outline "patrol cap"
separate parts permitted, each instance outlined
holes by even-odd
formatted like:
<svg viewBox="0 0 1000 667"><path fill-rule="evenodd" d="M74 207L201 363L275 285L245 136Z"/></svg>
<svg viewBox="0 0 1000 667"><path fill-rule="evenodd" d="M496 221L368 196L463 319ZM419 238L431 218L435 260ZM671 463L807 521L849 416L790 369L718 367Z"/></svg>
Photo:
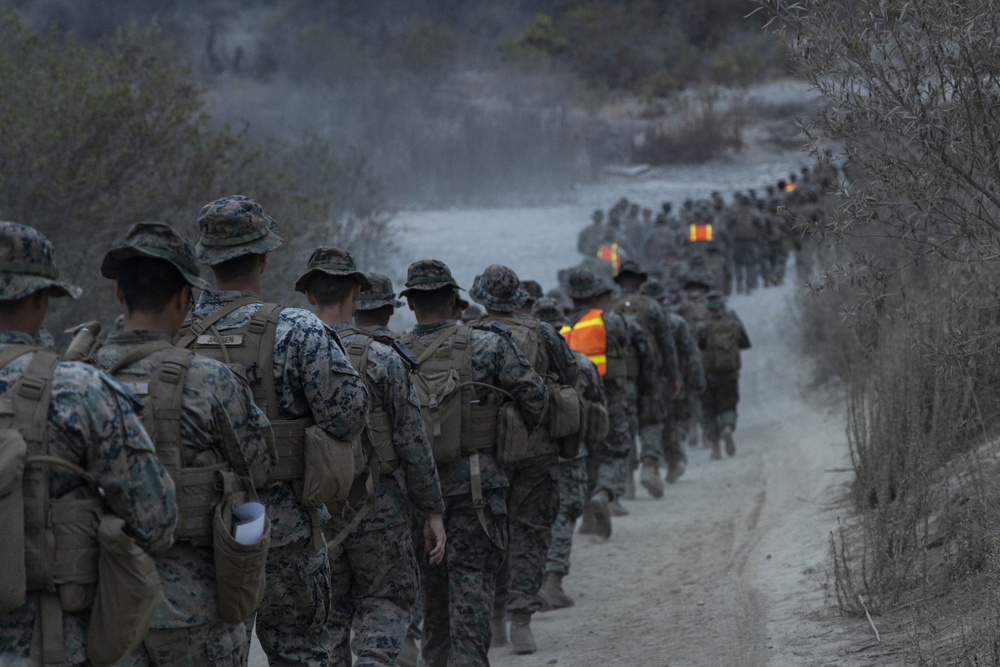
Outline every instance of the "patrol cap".
<svg viewBox="0 0 1000 667"><path fill-rule="evenodd" d="M587 267L576 267L567 272L565 279L565 292L572 299L585 299L611 292L612 288L608 285L602 277Z"/></svg>
<svg viewBox="0 0 1000 667"><path fill-rule="evenodd" d="M469 293L472 299L489 310L501 312L513 312L520 308L529 298L528 293L524 290L516 273L508 267L498 264L492 264L486 268L482 274L476 277Z"/></svg>
<svg viewBox="0 0 1000 667"><path fill-rule="evenodd" d="M386 306L391 306L395 308L401 308L405 303L396 298L393 286L390 278L382 273L370 272L365 274L370 286L362 289L360 300L356 306L356 310L374 310Z"/></svg>
<svg viewBox="0 0 1000 667"><path fill-rule="evenodd" d="M557 299L549 297L541 297L533 305L531 311L531 316L541 321L560 327L568 324L568 319L562 306Z"/></svg>
<svg viewBox="0 0 1000 667"><path fill-rule="evenodd" d="M635 260L625 260L620 266L618 271L615 276L615 281L618 282L618 278L624 274L631 274L641 278L644 280L648 277L647 273L641 269L640 265Z"/></svg>
<svg viewBox="0 0 1000 667"><path fill-rule="evenodd" d="M411 291L430 291L449 286L453 286L457 289L462 289L455 281L448 267L441 260L425 259L410 264L407 271L407 278L405 284L405 289L400 292L400 296L404 296Z"/></svg>
<svg viewBox="0 0 1000 667"><path fill-rule="evenodd" d="M82 289L74 285L58 280L59 272L55 264L53 246L45 236L35 228L12 222L0 222L0 300L9 301L21 299L39 290L50 289L50 295L57 297L68 296L75 299L82 295Z"/></svg>
<svg viewBox="0 0 1000 667"><path fill-rule="evenodd" d="M140 222L132 225L126 235L124 243L114 248L104 256L101 267L101 276L110 279L117 279L123 261L137 257L164 260L177 269L186 282L193 287L204 290L212 289L208 282L199 277L200 270L198 266L192 244L169 225L161 222Z"/></svg>
<svg viewBox="0 0 1000 667"><path fill-rule="evenodd" d="M295 281L294 290L300 292L305 292L310 279L317 274L323 274L332 276L351 277L361 284L362 290L368 289L372 286L366 275L358 270L352 255L344 250L332 247L321 247L313 251L307 263L307 270Z"/></svg>
<svg viewBox="0 0 1000 667"><path fill-rule="evenodd" d="M283 245L283 239L276 233L277 223L265 213L259 203L243 195L232 195L214 201L202 208L198 218L199 236L196 247L199 261L209 266L214 266L245 255L269 253Z"/></svg>

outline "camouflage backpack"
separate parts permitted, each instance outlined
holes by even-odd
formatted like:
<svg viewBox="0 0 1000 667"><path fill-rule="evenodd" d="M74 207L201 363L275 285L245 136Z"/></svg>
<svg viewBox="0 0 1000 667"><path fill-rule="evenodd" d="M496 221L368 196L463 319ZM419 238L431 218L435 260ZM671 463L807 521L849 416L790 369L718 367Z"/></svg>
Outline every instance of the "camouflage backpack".
<svg viewBox="0 0 1000 667"><path fill-rule="evenodd" d="M703 324L703 332L704 348L702 352L702 359L704 371L710 373L726 373L739 371L741 367L741 359L739 343L741 331L739 323L725 316L717 318L713 318Z"/></svg>

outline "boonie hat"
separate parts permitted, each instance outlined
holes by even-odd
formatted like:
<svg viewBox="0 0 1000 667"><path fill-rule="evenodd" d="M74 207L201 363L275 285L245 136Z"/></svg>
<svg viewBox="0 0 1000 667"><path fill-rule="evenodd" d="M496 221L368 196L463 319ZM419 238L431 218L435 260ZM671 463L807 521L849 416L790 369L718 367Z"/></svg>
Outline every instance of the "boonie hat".
<svg viewBox="0 0 1000 667"><path fill-rule="evenodd" d="M366 274L370 287L362 289L360 300L356 306L356 310L374 310L386 306L391 306L395 308L401 308L405 303L395 297L395 292L390 278L382 273L371 272Z"/></svg>
<svg viewBox="0 0 1000 667"><path fill-rule="evenodd" d="M104 256L101 267L101 276L110 279L117 279L121 265L126 260L138 257L156 259L166 261L178 270L187 283L193 287L203 290L211 289L210 284L198 276L200 272L192 244L169 225L159 222L140 222L132 225L126 235L124 243L114 248Z"/></svg>
<svg viewBox="0 0 1000 667"><path fill-rule="evenodd" d="M281 246L284 240L276 233L277 223L265 213L259 203L243 195L233 195L216 200L203 207L198 218L199 236L196 247L199 261L211 267L248 254L267 254Z"/></svg>
<svg viewBox="0 0 1000 667"><path fill-rule="evenodd" d="M540 284L534 280L526 280L521 281L521 285L528 295L528 302L532 303L545 295Z"/></svg>
<svg viewBox="0 0 1000 667"><path fill-rule="evenodd" d="M489 310L501 312L513 312L520 308L528 300L529 296L522 286L516 273L508 267L498 264L492 264L485 269L483 273L475 278L473 286L470 290L469 294L471 298Z"/></svg>
<svg viewBox="0 0 1000 667"><path fill-rule="evenodd" d="M430 291L448 286L452 286L458 289L462 289L455 281L448 267L441 260L425 259L413 263L408 267L405 289L400 292L400 296L404 296L411 291Z"/></svg>
<svg viewBox="0 0 1000 667"><path fill-rule="evenodd" d="M634 260L625 260L620 266L618 271L615 276L616 283L618 278L618 277L624 274L632 274L644 279L648 277L647 273L641 269L639 263Z"/></svg>
<svg viewBox="0 0 1000 667"><path fill-rule="evenodd" d="M585 299L611 292L612 288L608 285L600 275L585 267L576 267L567 272L565 279L565 292L572 299Z"/></svg>
<svg viewBox="0 0 1000 667"><path fill-rule="evenodd" d="M531 316L539 320L550 324L554 326L560 327L568 324L568 319L562 306L557 299L549 297L541 297L533 305L531 311Z"/></svg>
<svg viewBox="0 0 1000 667"><path fill-rule="evenodd" d="M326 248L322 247L314 250L308 261L306 272L297 279L294 286L295 291L304 292L308 286L309 281L312 276L319 273L332 276L352 277L361 284L362 290L371 288L371 284L366 275L358 270L352 255L348 252L337 248Z"/></svg>
<svg viewBox="0 0 1000 667"><path fill-rule="evenodd" d="M58 280L59 272L54 261L54 248L47 238L35 228L12 222L0 222L0 300L17 300L43 289L50 289L51 296L60 297L67 296L76 299L83 293L80 287Z"/></svg>

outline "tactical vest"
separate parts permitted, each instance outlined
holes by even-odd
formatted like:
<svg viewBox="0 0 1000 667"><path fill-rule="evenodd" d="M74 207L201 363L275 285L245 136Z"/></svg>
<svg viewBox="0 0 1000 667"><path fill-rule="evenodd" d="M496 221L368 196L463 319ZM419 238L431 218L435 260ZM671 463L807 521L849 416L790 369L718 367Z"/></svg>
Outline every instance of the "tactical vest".
<svg viewBox="0 0 1000 667"><path fill-rule="evenodd" d="M217 483L220 473L232 473L231 467L220 451L215 453L218 463L196 467L185 466L183 459L183 443L181 439L181 417L183 409L183 390L194 352L190 350L177 348L165 341L154 341L134 348L108 371L132 392L144 400L146 406L141 415L144 427L155 445L157 456L175 484L179 516L174 538L179 541L187 541L199 546L211 546L213 538L213 519L216 505L223 500L221 485ZM156 368L149 373L140 373L124 369L163 349L167 351Z"/></svg>
<svg viewBox="0 0 1000 667"><path fill-rule="evenodd" d="M481 403L474 391L475 382L472 375L471 327L463 325L448 326L431 344L423 344L411 333L400 339L416 353L419 368L414 378L421 404L421 412L436 461L440 464L448 464L481 451L495 452L499 441L498 432L500 403ZM491 385L484 385L497 392L507 393Z"/></svg>
<svg viewBox="0 0 1000 667"><path fill-rule="evenodd" d="M362 435L366 445L377 457L380 473L384 475L393 473L400 465L393 441L393 429L390 415L383 406L375 407L372 400L372 408L369 413L367 423ZM374 396L369 385L367 373L368 358L372 342L377 340L385 344L391 344L368 332L354 327L347 327L338 332L344 337L353 336L351 343L347 347L347 353L352 364L360 373L370 396Z"/></svg>
<svg viewBox="0 0 1000 667"><path fill-rule="evenodd" d="M602 377L609 379L623 379L629 376L624 352L609 339L603 316L604 311L600 309L592 309L583 315L574 325L561 327L560 331L570 348L584 354L594 363Z"/></svg>
<svg viewBox="0 0 1000 667"><path fill-rule="evenodd" d="M282 306L266 303L242 326L220 332L214 324L243 306L262 303L260 299L253 297L243 297L219 309L207 317L200 319L189 319L178 334L177 347L190 349L200 354L223 362L245 377L249 383L255 403L269 419L274 435L278 460L268 479L269 483L285 482L302 480L304 473L304 446L306 429L316 424L312 416L293 419L279 419L278 405L273 368L273 353L276 330Z"/></svg>
<svg viewBox="0 0 1000 667"><path fill-rule="evenodd" d="M12 345L0 357L0 369L28 352L35 352L21 378L0 397L0 523L6 543L0 554L0 613L8 613L24 604L28 593L39 592L39 612L44 662L65 662L66 654L63 638L63 612L81 612L92 606L96 588L99 554L97 535L104 504L98 493L98 482L83 468L67 460L50 455L48 447L48 412L51 395L51 382L58 358L55 354L26 345ZM90 484L62 498L50 498L50 475L53 466L69 469Z"/></svg>

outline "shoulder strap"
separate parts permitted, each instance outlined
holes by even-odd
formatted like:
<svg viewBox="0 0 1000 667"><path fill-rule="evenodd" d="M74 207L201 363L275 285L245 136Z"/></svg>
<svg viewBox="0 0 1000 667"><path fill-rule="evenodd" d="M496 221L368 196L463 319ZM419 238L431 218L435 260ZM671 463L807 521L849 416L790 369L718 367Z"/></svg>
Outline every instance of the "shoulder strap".
<svg viewBox="0 0 1000 667"><path fill-rule="evenodd" d="M204 333L226 316L247 305L258 303L262 303L262 299L254 296L244 296L218 309L210 315L203 318L194 317L186 326L187 332L177 341L177 347L187 348L196 340L198 336Z"/></svg>
<svg viewBox="0 0 1000 667"><path fill-rule="evenodd" d="M158 340L149 342L134 348L106 372L113 375L122 369L127 367L145 358L158 350L175 347L166 341Z"/></svg>
<svg viewBox="0 0 1000 667"><path fill-rule="evenodd" d="M29 352L40 350L41 348L26 344L12 344L0 354L0 369L4 368L16 359Z"/></svg>
<svg viewBox="0 0 1000 667"><path fill-rule="evenodd" d="M437 339L434 340L429 347L422 352L417 359L418 366L428 359L435 351L455 333L463 328L468 329L468 327L462 327L456 324L445 328Z"/></svg>

